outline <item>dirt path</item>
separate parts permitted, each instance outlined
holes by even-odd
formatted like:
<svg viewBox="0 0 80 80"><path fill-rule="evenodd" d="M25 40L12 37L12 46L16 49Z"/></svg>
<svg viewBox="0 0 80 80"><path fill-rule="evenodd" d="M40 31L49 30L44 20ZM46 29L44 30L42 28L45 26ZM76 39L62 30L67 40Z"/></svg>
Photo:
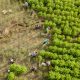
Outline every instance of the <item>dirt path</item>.
<svg viewBox="0 0 80 80"><path fill-rule="evenodd" d="M34 26L37 24L42 24L42 23L38 18L34 12L34 15L31 16L30 13L32 11L28 10L26 12L23 8L22 10L21 7L22 3L20 4L16 2L15 2L11 4L10 0L0 0L0 55L2 55L2 60L0 62L0 74L1 76L4 72L5 71L8 69L8 65L7 63L10 57L14 57L15 58L15 62L19 64L28 66L29 68L33 65L31 64L29 59L30 59L28 55L30 54L28 53L35 51L33 50L37 50L38 51L42 41L43 41L44 38L40 37L40 32L43 32L40 30L33 30ZM38 78L37 78L35 73L31 73L27 75L26 75L24 79L22 76L23 80L25 80L25 79L27 76L28 80L39 80L39 75ZM0 80L2 80L2 77L0 77Z"/></svg>

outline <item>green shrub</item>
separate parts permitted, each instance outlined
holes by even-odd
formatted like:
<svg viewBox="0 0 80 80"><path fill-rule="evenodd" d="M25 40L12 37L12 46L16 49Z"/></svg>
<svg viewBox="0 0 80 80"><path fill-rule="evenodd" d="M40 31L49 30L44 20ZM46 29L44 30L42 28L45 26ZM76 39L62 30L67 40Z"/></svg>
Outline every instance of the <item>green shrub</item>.
<svg viewBox="0 0 80 80"><path fill-rule="evenodd" d="M10 71L16 73L14 74L19 75L23 73L27 72L27 68L24 66L23 66L16 64L11 64L10 67Z"/></svg>
<svg viewBox="0 0 80 80"><path fill-rule="evenodd" d="M16 75L12 72L10 72L7 77L7 80L14 80L15 76Z"/></svg>

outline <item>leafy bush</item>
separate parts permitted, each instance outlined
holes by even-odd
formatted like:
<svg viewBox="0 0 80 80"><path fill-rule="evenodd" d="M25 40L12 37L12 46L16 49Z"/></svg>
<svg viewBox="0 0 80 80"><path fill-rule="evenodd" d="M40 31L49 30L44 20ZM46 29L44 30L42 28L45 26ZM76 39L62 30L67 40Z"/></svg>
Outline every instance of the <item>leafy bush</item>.
<svg viewBox="0 0 80 80"><path fill-rule="evenodd" d="M10 71L16 73L14 74L19 75L23 73L27 72L27 68L24 66L23 66L16 64L11 64L10 67Z"/></svg>
<svg viewBox="0 0 80 80"><path fill-rule="evenodd" d="M41 55L43 60L49 59L51 62L52 67L53 67L49 73L48 76L48 80L80 80L80 71L79 73L80 65L79 67L80 59L80 43L79 45L80 41L80 0L28 0L30 3L31 4L33 5L33 9L37 11L38 11L38 13L39 17L44 18L44 28L46 29L48 26L51 27L50 32L52 36L50 44L46 50L42 50L40 53L40 57ZM54 70L54 68L56 65L57 67Z"/></svg>
<svg viewBox="0 0 80 80"><path fill-rule="evenodd" d="M16 75L12 72L10 72L7 77L7 80L14 80L15 76Z"/></svg>

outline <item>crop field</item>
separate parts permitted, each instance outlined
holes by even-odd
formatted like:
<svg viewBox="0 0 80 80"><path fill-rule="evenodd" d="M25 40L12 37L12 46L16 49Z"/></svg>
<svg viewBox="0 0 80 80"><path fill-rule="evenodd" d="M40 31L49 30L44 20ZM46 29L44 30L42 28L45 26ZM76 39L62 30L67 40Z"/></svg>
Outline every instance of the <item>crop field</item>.
<svg viewBox="0 0 80 80"><path fill-rule="evenodd" d="M80 0L12 0L0 0L0 80L80 80ZM37 56L34 57L28 54L34 52L35 51L37 52ZM12 58L16 61L12 64L9 64L9 59ZM35 29L36 24L37 25L41 25L37 28L39 29ZM37 67L35 69L31 69L32 65L33 66ZM8 69L10 70L8 73ZM26 4L24 4L25 3L26 1ZM26 5L27 3L27 6L25 6Z"/></svg>

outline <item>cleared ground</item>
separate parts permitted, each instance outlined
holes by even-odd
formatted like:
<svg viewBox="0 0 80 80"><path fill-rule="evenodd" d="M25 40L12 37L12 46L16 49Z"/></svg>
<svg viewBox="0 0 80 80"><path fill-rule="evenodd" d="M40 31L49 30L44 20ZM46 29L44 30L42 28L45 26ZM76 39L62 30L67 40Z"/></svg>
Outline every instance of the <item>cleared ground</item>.
<svg viewBox="0 0 80 80"><path fill-rule="evenodd" d="M32 10L26 9L28 10L25 10L21 7L22 3L19 3L15 2L11 3L10 0L0 0L0 80L4 80L5 76L6 78L7 70L9 65L7 64L10 58L13 57L15 59L15 63L21 64L22 65L26 65L29 69L32 65L30 61L30 57L28 56L30 52L32 52L36 50L36 51L40 50L41 46L41 42L42 42L44 38L42 37L40 37L40 32L43 32L39 30L33 30L36 24L40 24L41 25L42 23L38 18L36 14L35 15L35 11L33 15L30 15L31 11ZM18 78L15 79L19 80L41 80L41 75L43 74L39 71L38 73L31 73L21 76Z"/></svg>

